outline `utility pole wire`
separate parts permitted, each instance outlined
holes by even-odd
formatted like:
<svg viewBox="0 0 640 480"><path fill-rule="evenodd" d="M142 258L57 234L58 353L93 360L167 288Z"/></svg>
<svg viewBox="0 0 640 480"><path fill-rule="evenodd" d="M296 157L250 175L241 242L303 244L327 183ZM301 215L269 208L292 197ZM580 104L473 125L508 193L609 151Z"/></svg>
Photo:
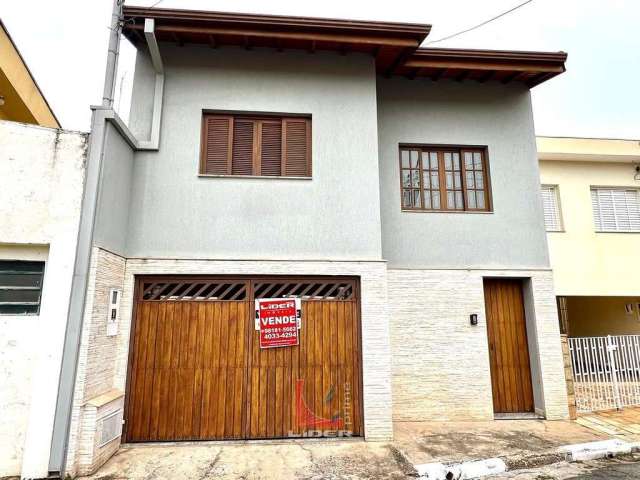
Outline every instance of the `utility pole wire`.
<svg viewBox="0 0 640 480"><path fill-rule="evenodd" d="M426 42L426 46L427 45L444 41L474 30L483 26L512 12L532 2L534 0L526 0L526 1L504 12L481 23L472 27L436 40Z"/></svg>
<svg viewBox="0 0 640 480"><path fill-rule="evenodd" d="M165 0L159 0L157 1L149 7L147 7L148 10L152 9L158 5L163 1Z"/></svg>

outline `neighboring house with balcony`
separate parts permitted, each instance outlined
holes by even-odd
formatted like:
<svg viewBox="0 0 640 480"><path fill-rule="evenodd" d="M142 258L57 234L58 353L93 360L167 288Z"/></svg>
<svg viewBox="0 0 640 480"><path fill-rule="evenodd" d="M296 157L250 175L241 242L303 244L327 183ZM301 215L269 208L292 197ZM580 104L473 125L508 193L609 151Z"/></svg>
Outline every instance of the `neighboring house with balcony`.
<svg viewBox="0 0 640 480"><path fill-rule="evenodd" d="M552 275L547 252L529 88L564 72L565 53L419 49L431 26L424 25L123 7L124 35L138 50L129 126L110 108L109 87L104 107L95 106L74 288L49 470L74 475L94 471L125 442L286 438L346 435L386 441L392 437L394 420L489 420L502 417L566 419L567 403ZM299 327L278 338L262 324L262 305L266 298L282 299L281 309L300 303ZM267 349L275 338L291 346Z"/></svg>
<svg viewBox="0 0 640 480"><path fill-rule="evenodd" d="M640 283L637 276L640 271L640 156L640 140L549 137L538 137L537 142L547 233L556 294L559 302L562 331L572 337L588 337L612 335L640 334Z"/></svg>

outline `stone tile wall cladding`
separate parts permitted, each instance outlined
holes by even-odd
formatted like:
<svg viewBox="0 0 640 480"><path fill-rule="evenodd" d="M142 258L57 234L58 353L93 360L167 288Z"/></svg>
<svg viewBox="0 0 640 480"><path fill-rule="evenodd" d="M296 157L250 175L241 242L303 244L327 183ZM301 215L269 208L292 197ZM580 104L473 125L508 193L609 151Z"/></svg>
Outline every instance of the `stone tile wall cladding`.
<svg viewBox="0 0 640 480"><path fill-rule="evenodd" d="M547 419L568 419L567 399L562 354L551 270L520 271L462 270L409 270L389 269L387 274L391 332L392 360L393 420L401 421L492 420L493 416L490 370L484 306L483 277L518 277L531 279L535 313L535 323L544 401L543 412ZM470 313L478 313L478 326L470 326L469 317Z"/></svg>
<svg viewBox="0 0 640 480"><path fill-rule="evenodd" d="M118 338L124 334L120 328L117 336L106 336L106 327L109 290L113 288L123 289L126 259L102 249L93 248L91 257L80 349L79 353L67 455L67 473L72 476L88 474L94 471L110 457L104 451L116 452L118 443L114 441L100 448L95 447L99 420L111 411L103 411L91 405L91 400L113 389L117 358ZM118 403L114 401L108 407Z"/></svg>
<svg viewBox="0 0 640 480"><path fill-rule="evenodd" d="M67 465L67 470L70 475L85 474L96 469L109 458L102 450L96 451L94 443L99 420L90 404L91 398L114 389L125 392L135 275L153 274L248 275L347 275L360 277L363 356L363 370L365 439L375 441L392 439L391 400L391 355L388 324L386 263L382 261L347 262L341 261L243 261L209 260L125 259L95 246L93 250L74 401ZM107 296L110 288L122 288L118 336L106 337ZM104 447L110 451L116 451L120 438Z"/></svg>
<svg viewBox="0 0 640 480"><path fill-rule="evenodd" d="M120 438L100 448L96 448L100 416L91 399L109 392L125 390L135 275L155 274L285 275L353 275L361 278L361 303L365 432L366 440L388 440L392 438L392 420L485 420L493 418L482 278L501 276L531 278L536 316L535 328L540 350L540 368L543 381L544 413L548 419L567 418L567 399L551 271L395 270L388 270L385 262L177 260L167 259L126 259L96 247L93 251L73 410L67 465L70 475L86 474L97 469L119 446ZM117 337L106 337L107 296L110 288L123 288ZM475 327L469 325L469 313L479 313L479 325ZM121 398L110 403L108 408L118 408Z"/></svg>
<svg viewBox="0 0 640 480"><path fill-rule="evenodd" d="M569 415L570 419L575 420L577 417L577 409L575 393L575 387L573 378L571 354L568 343L568 336L564 334L560 336L561 338L564 366L564 372L565 376L568 400Z"/></svg>

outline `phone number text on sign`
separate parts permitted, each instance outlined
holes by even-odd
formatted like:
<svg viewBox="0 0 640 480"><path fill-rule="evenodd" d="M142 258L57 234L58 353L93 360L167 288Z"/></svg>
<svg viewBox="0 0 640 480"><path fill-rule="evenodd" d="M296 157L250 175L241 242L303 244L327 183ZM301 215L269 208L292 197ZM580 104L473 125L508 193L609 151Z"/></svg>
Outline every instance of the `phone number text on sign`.
<svg viewBox="0 0 640 480"><path fill-rule="evenodd" d="M300 299L289 299L280 298L276 299L255 299L255 306L256 313L255 322L255 329L259 331L260 339L260 348L270 348L277 347L294 346L299 344L299 333L301 318L301 303Z"/></svg>

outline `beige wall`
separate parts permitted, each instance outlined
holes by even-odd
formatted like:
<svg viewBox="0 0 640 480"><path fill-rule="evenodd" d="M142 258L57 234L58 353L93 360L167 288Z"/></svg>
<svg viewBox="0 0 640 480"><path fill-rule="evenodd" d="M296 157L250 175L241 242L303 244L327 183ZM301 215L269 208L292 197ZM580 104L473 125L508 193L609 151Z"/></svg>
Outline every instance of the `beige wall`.
<svg viewBox="0 0 640 480"><path fill-rule="evenodd" d="M640 334L640 297L568 297L567 302L567 307L569 322L569 335L573 337ZM631 304L633 311L628 314L625 309L625 304Z"/></svg>
<svg viewBox="0 0 640 480"><path fill-rule="evenodd" d="M564 232L548 232L551 264L554 272L556 294L564 296L580 295L591 296L629 296L640 295L640 283L637 278L640 271L640 233L595 233L590 194L590 186L630 186L640 188L640 181L634 181L634 167L628 159L626 163L542 160L540 166L542 184L558 185Z"/></svg>

